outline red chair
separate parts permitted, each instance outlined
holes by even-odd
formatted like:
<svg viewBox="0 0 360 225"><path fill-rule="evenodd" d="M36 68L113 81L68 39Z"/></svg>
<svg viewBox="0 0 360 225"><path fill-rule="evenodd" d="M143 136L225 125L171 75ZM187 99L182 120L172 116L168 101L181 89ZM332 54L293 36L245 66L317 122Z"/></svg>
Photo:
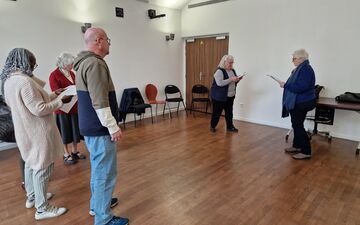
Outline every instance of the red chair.
<svg viewBox="0 0 360 225"><path fill-rule="evenodd" d="M165 100L158 100L156 99L158 91L157 90L156 86L152 84L147 84L145 90L146 96L148 100L149 104L153 105L154 103L156 106L156 117L157 115L157 110L158 104L165 104Z"/></svg>

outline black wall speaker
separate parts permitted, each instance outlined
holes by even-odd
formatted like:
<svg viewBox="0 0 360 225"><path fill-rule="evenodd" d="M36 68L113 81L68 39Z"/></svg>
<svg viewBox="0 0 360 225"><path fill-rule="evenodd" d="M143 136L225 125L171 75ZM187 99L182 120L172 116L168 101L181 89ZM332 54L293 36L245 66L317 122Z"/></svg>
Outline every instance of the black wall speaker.
<svg viewBox="0 0 360 225"><path fill-rule="evenodd" d="M148 11L148 15L152 20L152 18L156 18L156 10L152 9L149 9Z"/></svg>
<svg viewBox="0 0 360 225"><path fill-rule="evenodd" d="M115 13L116 17L122 17L123 19L124 15L124 11L123 8L116 7L115 9Z"/></svg>

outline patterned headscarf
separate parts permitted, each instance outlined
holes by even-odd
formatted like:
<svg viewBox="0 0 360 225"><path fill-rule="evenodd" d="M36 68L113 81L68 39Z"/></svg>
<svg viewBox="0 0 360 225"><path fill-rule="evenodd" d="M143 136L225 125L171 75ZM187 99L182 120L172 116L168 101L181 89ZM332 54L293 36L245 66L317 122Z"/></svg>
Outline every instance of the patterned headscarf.
<svg viewBox="0 0 360 225"><path fill-rule="evenodd" d="M33 76L33 72L34 66L36 63L36 59L34 55L28 50L24 48L14 48L14 49L10 51L6 60L4 67L0 76L1 81L2 85L1 90L3 93L4 84L6 79L13 73L18 71L23 73L31 77Z"/></svg>

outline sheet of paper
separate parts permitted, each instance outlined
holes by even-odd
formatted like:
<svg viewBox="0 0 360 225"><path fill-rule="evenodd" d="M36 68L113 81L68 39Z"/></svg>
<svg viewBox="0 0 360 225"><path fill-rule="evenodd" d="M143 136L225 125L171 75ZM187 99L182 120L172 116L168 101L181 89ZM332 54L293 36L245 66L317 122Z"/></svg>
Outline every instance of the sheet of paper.
<svg viewBox="0 0 360 225"><path fill-rule="evenodd" d="M265 75L268 76L277 82L279 83L282 81L280 79L272 75Z"/></svg>
<svg viewBox="0 0 360 225"><path fill-rule="evenodd" d="M66 113L68 113L77 101L76 85L71 85L67 87L66 87L64 91L59 95L61 99L64 96L73 96L70 102L63 105L60 109L62 111Z"/></svg>
<svg viewBox="0 0 360 225"><path fill-rule="evenodd" d="M65 90L60 94L65 95L74 95L78 94L76 92L76 85L71 85L65 88Z"/></svg>
<svg viewBox="0 0 360 225"><path fill-rule="evenodd" d="M74 95L69 103L63 104L63 106L59 109L62 111L66 113L68 113L70 111L77 101L77 99L78 99L76 95Z"/></svg>

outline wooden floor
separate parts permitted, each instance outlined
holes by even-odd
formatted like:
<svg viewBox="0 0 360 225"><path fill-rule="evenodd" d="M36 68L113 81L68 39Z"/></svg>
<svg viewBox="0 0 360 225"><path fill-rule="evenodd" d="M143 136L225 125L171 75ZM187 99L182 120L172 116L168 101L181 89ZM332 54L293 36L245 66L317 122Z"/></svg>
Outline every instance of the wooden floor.
<svg viewBox="0 0 360 225"><path fill-rule="evenodd" d="M217 134L209 133L209 116L199 114L194 118L183 113L173 119L158 117L154 125L148 120L143 120L135 129L132 122L128 124L123 139L118 145L118 178L114 196L120 197L120 204L113 209L114 214L126 216L130 219L131 225L274 225L316 224L333 225L343 224L351 225L360 224L360 163L355 154L356 142L334 138L331 144L317 136L312 142L313 150L313 159L306 161L295 161L282 150L291 144L284 143L286 130L244 122L235 122L240 133L226 133L222 117ZM89 185L90 166L88 160L69 166L63 165L61 159L57 161L49 188L55 195L50 202L55 205L68 207L69 211L59 218L36 222L34 218L35 209L25 209L25 193L20 187L20 174L18 164L19 155L17 150L0 151L0 224L15 225L48 224L84 225L93 223L93 218L88 215L90 194ZM88 155L82 143L82 150Z"/></svg>

